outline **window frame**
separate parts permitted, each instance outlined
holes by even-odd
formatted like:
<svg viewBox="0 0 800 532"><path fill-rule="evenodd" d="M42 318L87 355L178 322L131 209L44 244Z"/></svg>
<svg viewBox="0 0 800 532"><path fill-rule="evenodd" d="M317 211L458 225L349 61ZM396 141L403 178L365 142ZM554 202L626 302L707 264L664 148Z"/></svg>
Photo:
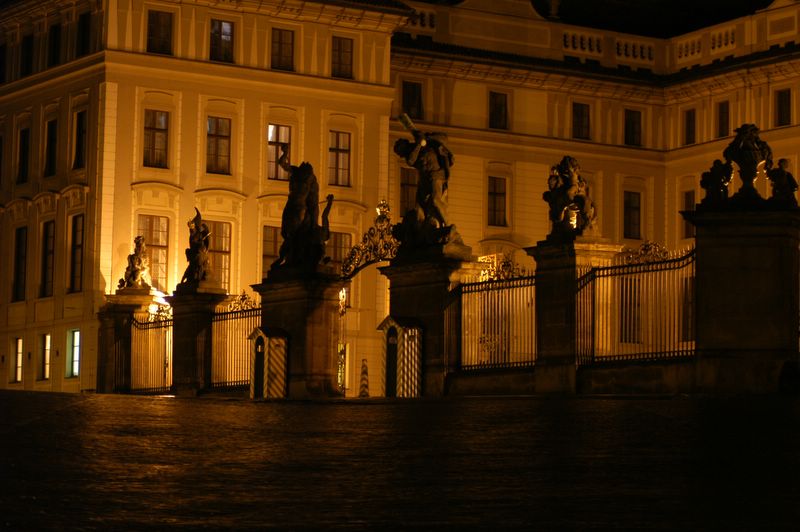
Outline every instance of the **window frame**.
<svg viewBox="0 0 800 532"><path fill-rule="evenodd" d="M622 219L623 231L623 238L631 240L642 240L642 198L643 194L642 191L625 189L623 192L623 215ZM633 206L629 198L637 197L637 204ZM634 213L635 214L636 224L633 223ZM636 229L635 233L631 230L635 227Z"/></svg>
<svg viewBox="0 0 800 532"><path fill-rule="evenodd" d="M682 113L682 146L689 146L697 144L697 112L695 108L690 108L688 109L684 109Z"/></svg>
<svg viewBox="0 0 800 532"><path fill-rule="evenodd" d="M23 383L24 353L24 341L22 337L15 337L13 343L14 362L13 371L13 375L11 379L11 383Z"/></svg>
<svg viewBox="0 0 800 532"><path fill-rule="evenodd" d="M87 11L78 15L76 24L75 45L75 59L91 54L92 16L91 12Z"/></svg>
<svg viewBox="0 0 800 532"><path fill-rule="evenodd" d="M352 187L352 140L353 134L348 131L343 131L336 129L329 129L328 140L328 185L342 187ZM344 148L339 140L347 138L347 146ZM333 141L334 137L336 140L335 144Z"/></svg>
<svg viewBox="0 0 800 532"><path fill-rule="evenodd" d="M590 103L577 101L573 101L571 108L572 113L571 120L571 138L578 140L592 140L591 129L591 115L592 107Z"/></svg>
<svg viewBox="0 0 800 532"><path fill-rule="evenodd" d="M262 226L262 279L267 277L267 275L273 262L278 259L281 245L283 240L281 234L281 227L266 224ZM275 238L268 238L268 232L270 236ZM273 253L268 253L269 250Z"/></svg>
<svg viewBox="0 0 800 532"><path fill-rule="evenodd" d="M419 175L416 169L404 166L400 166L400 184L399 207L401 216L410 211L415 209L417 204L416 196L419 179Z"/></svg>
<svg viewBox="0 0 800 532"><path fill-rule="evenodd" d="M72 129L73 133L72 154L72 170L85 170L88 162L88 108L73 109L73 125Z"/></svg>
<svg viewBox="0 0 800 532"><path fill-rule="evenodd" d="M422 81L407 79L401 80L401 111L406 114L413 120L425 120L425 85ZM413 86L415 90L410 90Z"/></svg>
<svg viewBox="0 0 800 532"><path fill-rule="evenodd" d="M14 253L12 279L11 302L21 302L26 300L27 282L28 240L28 225L23 225L15 228L14 233Z"/></svg>
<svg viewBox="0 0 800 532"><path fill-rule="evenodd" d="M35 73L35 53L34 49L35 45L34 33L28 33L21 36L19 48L19 78L25 78Z"/></svg>
<svg viewBox="0 0 800 532"><path fill-rule="evenodd" d="M508 179L506 176L494 175L489 175L487 182L487 225L494 227L508 227ZM497 185L502 182L502 191L497 190Z"/></svg>
<svg viewBox="0 0 800 532"><path fill-rule="evenodd" d="M146 15L145 50L148 53L169 56L174 56L174 37L175 13L171 11L166 11L155 9L147 9Z"/></svg>
<svg viewBox="0 0 800 532"><path fill-rule="evenodd" d="M67 350L65 378L78 378L80 375L80 366L82 346L81 339L81 333L80 329L69 329L67 332Z"/></svg>
<svg viewBox="0 0 800 532"><path fill-rule="evenodd" d="M54 293L55 257L55 220L45 220L41 225L41 244L40 281L39 298L53 297Z"/></svg>
<svg viewBox="0 0 800 532"><path fill-rule="evenodd" d="M290 29L277 27L272 27L270 35L270 69L275 70L286 71L291 72L295 71L295 62L294 58L295 52L295 31ZM289 37L287 41L286 37Z"/></svg>
<svg viewBox="0 0 800 532"><path fill-rule="evenodd" d="M209 230L209 243L208 250L212 271L223 288L230 294L232 263L232 252L233 226L231 222L216 220L206 220Z"/></svg>
<svg viewBox="0 0 800 532"><path fill-rule="evenodd" d="M792 88L782 88L774 91L774 102L775 108L774 123L774 127L784 127L792 125Z"/></svg>
<svg viewBox="0 0 800 532"><path fill-rule="evenodd" d="M488 90L488 127L491 129L506 131L510 129L510 124L509 120L510 116L509 109L510 94L506 92L500 91ZM497 104L499 97L502 97L502 106Z"/></svg>
<svg viewBox="0 0 800 532"><path fill-rule="evenodd" d="M69 244L70 248L69 276L68 293L78 293L83 291L83 277L85 257L85 215L82 213L76 213L69 218L70 222L70 240Z"/></svg>
<svg viewBox="0 0 800 532"><path fill-rule="evenodd" d="M211 18L209 25L209 60L212 61L232 64L235 63L235 22L230 20ZM230 28L227 41L224 27L226 23ZM215 24L219 24L219 28L215 28Z"/></svg>
<svg viewBox="0 0 800 532"><path fill-rule="evenodd" d="M632 147L642 147L643 143L643 138L642 134L643 128L643 112L639 109L624 108L623 127L623 142L625 146ZM638 119L633 120L634 116Z"/></svg>
<svg viewBox="0 0 800 532"><path fill-rule="evenodd" d="M289 181L289 173L278 165L278 161L281 155L279 151L280 144L288 144L288 155L291 161L292 143L292 126L288 125L269 122L267 125L267 179L275 181ZM282 136L281 132L286 132L289 140L285 143L280 140ZM270 140L272 130L276 132L277 140Z"/></svg>
<svg viewBox="0 0 800 532"><path fill-rule="evenodd" d="M715 106L716 118L716 138L723 138L731 135L730 120L730 100L722 100L717 102ZM723 114L723 108L725 109ZM723 121L723 116L724 118L724 124Z"/></svg>
<svg viewBox="0 0 800 532"><path fill-rule="evenodd" d="M144 113L142 147L142 166L147 168L168 169L170 165L169 156L169 132L170 112L159 109L144 108ZM165 127L158 127L159 122L158 117L159 113L165 115ZM159 150L158 143L159 138L163 138L163 150ZM163 164L159 164L159 153L163 151ZM154 118L151 120L147 119L150 117Z"/></svg>
<svg viewBox="0 0 800 532"><path fill-rule="evenodd" d="M232 175L232 163L231 159L233 130L233 120L229 117L206 114L206 173L217 175ZM226 135L217 132L221 123L227 123L228 134ZM223 157L220 156L220 146L225 144L225 139L227 139L227 155ZM211 153L212 144L214 147L214 154ZM212 120L215 125L212 133ZM225 164L221 164L223 160L227 160Z"/></svg>
<svg viewBox="0 0 800 532"><path fill-rule="evenodd" d="M62 49L62 37L63 31L61 22L57 22L49 25L47 32L47 53L46 62L47 68L52 68L61 64L62 58L61 47Z"/></svg>
<svg viewBox="0 0 800 532"><path fill-rule="evenodd" d="M331 41L331 77L342 79L354 79L355 40L351 38L334 35ZM349 50L344 50L340 47L345 44L349 44Z"/></svg>
<svg viewBox="0 0 800 532"><path fill-rule="evenodd" d="M170 218L162 214L143 212L139 212L136 219L137 223L137 234L145 237L146 249L145 253L148 259L152 287L166 294L169 280L169 250L171 223ZM147 219L149 229L145 228L142 219ZM166 229L162 230L161 220L166 220L165 225Z"/></svg>
<svg viewBox="0 0 800 532"><path fill-rule="evenodd" d="M45 121L44 134L44 154L43 177L47 178L56 176L58 169L58 121L57 117L50 117Z"/></svg>
<svg viewBox="0 0 800 532"><path fill-rule="evenodd" d="M52 350L52 337L50 333L45 333L40 336L39 355L38 380L42 381L46 381L50 379L51 360Z"/></svg>
<svg viewBox="0 0 800 532"><path fill-rule="evenodd" d="M17 154L16 152L17 161L16 184L20 185L28 183L30 178L31 154L31 129L30 125L17 128Z"/></svg>

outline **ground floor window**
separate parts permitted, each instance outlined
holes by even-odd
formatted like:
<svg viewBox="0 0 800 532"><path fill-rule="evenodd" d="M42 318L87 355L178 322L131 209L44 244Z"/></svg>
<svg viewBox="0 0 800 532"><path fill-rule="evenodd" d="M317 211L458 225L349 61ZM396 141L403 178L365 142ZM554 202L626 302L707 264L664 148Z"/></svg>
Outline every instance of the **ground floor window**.
<svg viewBox="0 0 800 532"><path fill-rule="evenodd" d="M66 377L77 377L80 372L81 339L80 330L75 329L68 331L67 362L67 366Z"/></svg>

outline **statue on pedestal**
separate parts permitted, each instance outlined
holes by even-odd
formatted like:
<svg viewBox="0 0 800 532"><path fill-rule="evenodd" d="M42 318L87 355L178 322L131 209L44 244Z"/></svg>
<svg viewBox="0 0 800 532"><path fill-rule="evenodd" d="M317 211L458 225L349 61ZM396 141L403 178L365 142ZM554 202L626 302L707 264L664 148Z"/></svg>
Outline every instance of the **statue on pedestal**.
<svg viewBox="0 0 800 532"><path fill-rule="evenodd" d="M419 248L434 245L456 244L466 249L454 225L450 223L447 212L450 170L454 163L453 153L448 149L446 133L423 132L416 128L407 115L403 115L400 120L413 136L413 141L406 139L398 139L394 145L394 152L417 171L418 177L415 208L404 214L402 222L394 227L394 236L402 244L400 249Z"/></svg>
<svg viewBox="0 0 800 532"><path fill-rule="evenodd" d="M210 279L212 270L208 251L210 238L210 232L207 224L203 221L199 210L195 208L196 214L194 218L190 219L187 223L189 230L189 247L185 249L185 254L186 258L189 263L185 271L179 285L196 287L200 282Z"/></svg>
<svg viewBox="0 0 800 532"><path fill-rule="evenodd" d="M318 224L319 212L319 186L311 163L304 162L297 166L288 163L288 145L282 144L280 157L277 164L289 174L289 193L282 214L281 234L283 241L279 250L279 257L271 264L271 272L284 268L299 268L305 270L314 270L319 264L324 262L325 244L330 236L328 217L334 198L333 194L326 197L326 205L322 213L322 225Z"/></svg>
<svg viewBox="0 0 800 532"><path fill-rule="evenodd" d="M728 187L732 179L733 169L730 160L723 164L721 160L716 159L709 171L702 173L700 184L706 193L705 197L701 200L701 205L706 206L723 205L728 198Z"/></svg>
<svg viewBox="0 0 800 532"><path fill-rule="evenodd" d="M127 288L144 289L150 289L149 260L146 254L146 247L144 237L140 235L135 237L134 242L134 249L133 253L129 254L127 260L127 265L124 277L119 280L117 289L122 290Z"/></svg>
<svg viewBox="0 0 800 532"><path fill-rule="evenodd" d="M559 164L552 167L548 180L548 191L543 192L543 199L550 205L549 216L552 223L552 229L550 236L554 237L582 235L586 231L593 228L597 218L595 206L589 195L588 184L580 174L580 166L577 160L570 156L564 156Z"/></svg>
<svg viewBox="0 0 800 532"><path fill-rule="evenodd" d="M768 171L767 175L772 184L772 196L769 200L786 206L797 207L798 205L795 193L798 189L798 184L792 174L788 171L789 161L783 158L778 160L778 166Z"/></svg>

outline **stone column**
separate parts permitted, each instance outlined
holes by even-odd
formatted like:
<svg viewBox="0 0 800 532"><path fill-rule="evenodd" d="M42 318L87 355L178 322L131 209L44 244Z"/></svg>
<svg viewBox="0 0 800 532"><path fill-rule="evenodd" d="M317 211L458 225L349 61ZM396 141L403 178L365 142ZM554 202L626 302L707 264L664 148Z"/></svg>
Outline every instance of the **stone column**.
<svg viewBox="0 0 800 532"><path fill-rule="evenodd" d="M337 349L339 325L339 291L351 283L335 275L318 272L313 272L303 276L273 275L260 284L251 286L262 296L262 330L277 329L287 332L288 340L288 397L293 399L338 397L342 395L337 379L338 359Z"/></svg>
<svg viewBox="0 0 800 532"><path fill-rule="evenodd" d="M173 296L165 298L172 307L173 315L173 379L172 390L176 395L195 396L211 388L212 348L213 344L212 333L212 322L216 306L228 297L225 290L214 286L206 286L201 282L199 288L187 290L176 289Z"/></svg>
<svg viewBox="0 0 800 532"><path fill-rule="evenodd" d="M132 321L136 315L146 315L150 306L153 302L154 298L149 289L127 288L119 291L114 295L107 295L105 305L99 310L98 317L100 322L98 350L97 393L129 393L131 388L131 363L132 341L131 331Z"/></svg>
<svg viewBox="0 0 800 532"><path fill-rule="evenodd" d="M536 260L536 323L537 357L534 377L536 391L542 393L572 393L576 391L576 294L578 277L591 267L604 266L610 264L613 257L621 251L622 246L610 244L608 240L578 237L574 239L566 238L553 238L538 242L537 246L526 248L526 252Z"/></svg>
<svg viewBox="0 0 800 532"><path fill-rule="evenodd" d="M709 209L682 213L696 228L696 347L698 355L695 386L698 391L733 392L768 392L778 390L780 378L795 377L798 358L798 326L800 319L800 210L763 207L757 210Z"/></svg>
<svg viewBox="0 0 800 532"><path fill-rule="evenodd" d="M420 322L422 329L422 396L444 396L447 392L446 376L458 368L458 350L461 314L456 289L458 285L470 279L478 279L482 265L471 261L443 257L437 260L423 261L395 261L379 270L390 280L390 315L395 318L412 318Z"/></svg>

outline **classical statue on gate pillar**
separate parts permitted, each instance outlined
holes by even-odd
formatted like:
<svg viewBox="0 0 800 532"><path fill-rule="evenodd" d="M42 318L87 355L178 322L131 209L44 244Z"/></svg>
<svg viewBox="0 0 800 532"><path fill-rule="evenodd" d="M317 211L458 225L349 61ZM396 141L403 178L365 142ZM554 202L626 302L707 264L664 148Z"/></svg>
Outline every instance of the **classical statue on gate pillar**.
<svg viewBox="0 0 800 532"><path fill-rule="evenodd" d="M322 226L318 221L320 216L319 207L319 185L311 163L303 162L298 166L290 165L288 155L288 145L282 144L278 165L289 174L289 193L282 213L281 234L283 240L279 250L279 257L272 263L270 271L274 272L283 269L296 269L304 271L313 271L321 264L329 261L325 254L325 244L330 237L328 217L335 197L331 194L326 197L326 204L322 214Z"/></svg>
<svg viewBox="0 0 800 532"><path fill-rule="evenodd" d="M454 252L469 254L469 249L464 244L454 225L450 220L447 213L449 180L454 161L454 157L447 145L447 135L443 133L419 131L408 116L404 114L400 120L412 136L412 140L404 138L398 139L394 145L394 152L409 166L415 169L418 176L415 205L413 209L403 214L402 222L394 227L394 236L400 243L399 253L413 249L420 249L431 246L445 246L452 244L449 249Z"/></svg>
<svg viewBox="0 0 800 532"><path fill-rule="evenodd" d="M150 289L149 259L146 255L146 248L144 236L139 235L134 238L134 252L128 255L126 270L123 277L118 281L118 290L131 289Z"/></svg>
<svg viewBox="0 0 800 532"><path fill-rule="evenodd" d="M777 167L772 169L767 172L767 176L770 180L772 185L772 194L768 201L787 207L798 207L797 200L795 194L798 189L798 184L792 174L788 171L789 163L788 159L780 158Z"/></svg>
<svg viewBox="0 0 800 532"><path fill-rule="evenodd" d="M766 142L760 139L758 127L754 124L744 124L735 130L736 136L722 153L727 163L736 162L739 169L739 175L742 181L742 186L736 194L731 198L736 203L750 205L760 203L763 199L753 185L760 169L768 173L772 168L773 164L772 155L772 150Z"/></svg>
<svg viewBox="0 0 800 532"><path fill-rule="evenodd" d="M549 204L549 218L552 224L552 228L549 238L574 238L594 228L597 216L595 206L589 195L588 184L580 174L580 166L577 160L570 156L564 156L557 165L552 166L548 180L548 190L543 193L543 199Z"/></svg>
<svg viewBox="0 0 800 532"><path fill-rule="evenodd" d="M210 241L211 234L207 224L203 220L199 210L195 208L196 215L187 222L189 233L189 247L185 249L185 255L188 262L189 263L182 277L179 287L184 288L197 288L201 282L211 280L212 268L208 249Z"/></svg>

